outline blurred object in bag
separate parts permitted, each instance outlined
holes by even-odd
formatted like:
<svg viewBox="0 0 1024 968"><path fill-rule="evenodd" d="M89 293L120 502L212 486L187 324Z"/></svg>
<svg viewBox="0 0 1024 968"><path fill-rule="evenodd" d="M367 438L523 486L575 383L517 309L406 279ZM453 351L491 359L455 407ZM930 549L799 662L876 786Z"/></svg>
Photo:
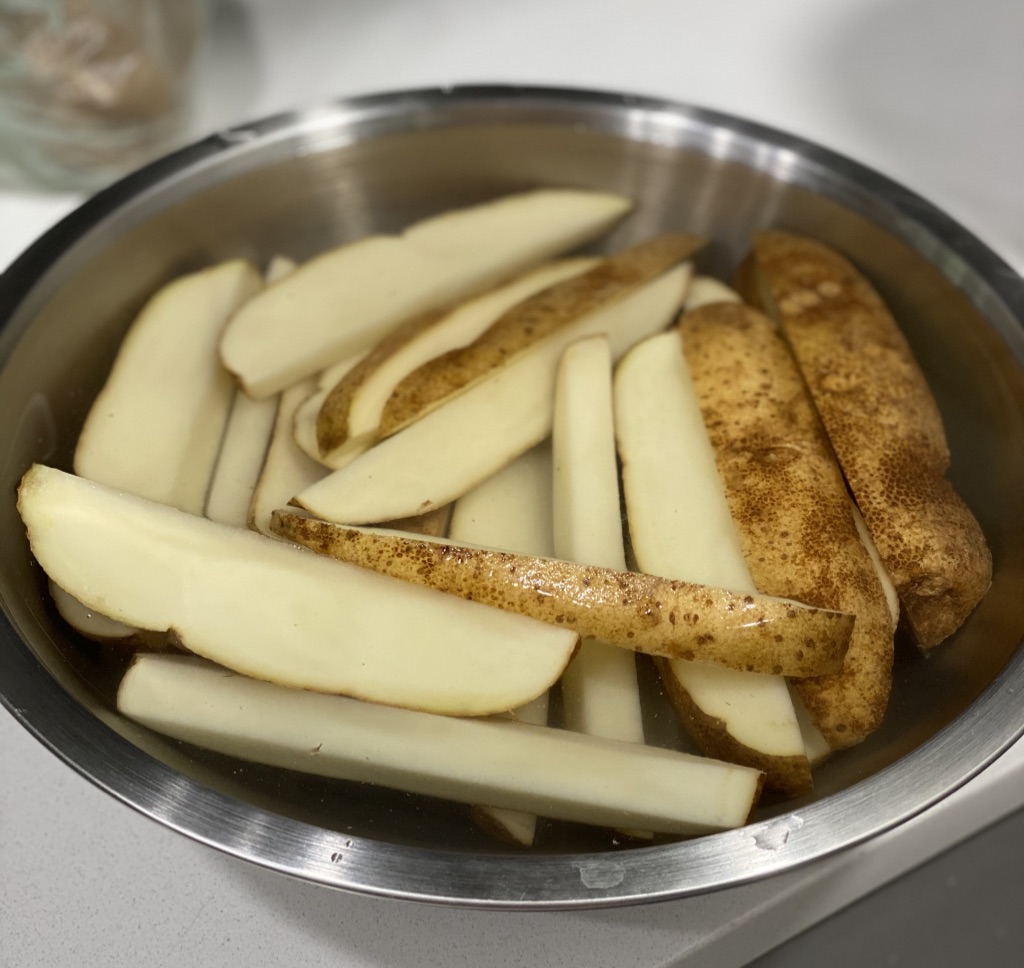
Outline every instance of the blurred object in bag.
<svg viewBox="0 0 1024 968"><path fill-rule="evenodd" d="M0 180L14 178L38 188L71 191L92 191L172 148L182 135L192 93L193 67L202 30L203 0L0 0Z"/></svg>

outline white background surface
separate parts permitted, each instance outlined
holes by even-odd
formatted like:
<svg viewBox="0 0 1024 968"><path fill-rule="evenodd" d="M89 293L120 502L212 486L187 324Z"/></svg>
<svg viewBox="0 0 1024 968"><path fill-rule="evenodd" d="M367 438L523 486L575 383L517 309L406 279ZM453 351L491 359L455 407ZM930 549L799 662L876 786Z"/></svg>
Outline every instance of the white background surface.
<svg viewBox="0 0 1024 968"><path fill-rule="evenodd" d="M795 132L872 165L931 199L983 238L1020 272L1024 268L1024 5L1017 0L758 0L632 0L625 2L470 0L251 0L216 3L192 129L194 134L334 97L407 87L494 81L598 87L675 98L739 114ZM943 806L869 846L775 880L703 898L617 911L531 915L458 911L343 895L290 881L214 853L136 816L59 763L4 713L0 730L0 966L413 965L738 965L916 862L1024 802L1024 749L1020 746ZM77 202L76 198L0 189L0 268Z"/></svg>

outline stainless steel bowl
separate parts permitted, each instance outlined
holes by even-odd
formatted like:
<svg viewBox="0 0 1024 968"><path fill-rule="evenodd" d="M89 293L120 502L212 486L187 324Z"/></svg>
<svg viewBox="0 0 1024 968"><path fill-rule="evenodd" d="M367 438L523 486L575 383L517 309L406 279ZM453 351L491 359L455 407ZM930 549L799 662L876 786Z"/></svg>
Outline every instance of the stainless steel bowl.
<svg viewBox="0 0 1024 968"><path fill-rule="evenodd" d="M0 280L0 440L4 442L2 596L6 620L0 630L0 691L9 710L52 751L109 793L172 828L236 856L319 883L379 895L502 907L584 907L676 897L764 877L874 837L948 795L1002 752L1024 731L1024 594L1024 283L994 253L932 205L874 172L815 145L737 118L674 103L583 91L488 87L404 92L351 100L218 133L138 172L96 196L31 247ZM376 230L392 230L441 209L541 184L616 189L637 199L638 209L607 243L615 247L660 230L682 228L714 237L704 268L727 274L744 252L751 229L773 224L816 236L850 254L888 298L916 350L944 414L952 446L954 483L978 515L995 554L995 585L964 629L927 659L902 648L887 722L865 745L836 757L819 771L814 796L764 807L750 827L684 842L624 848L582 829L552 826L534 854L505 849L480 835L457 806L369 787L294 776L191 749L123 721L113 710L111 694L124 663L115 651L76 639L55 615L41 573L31 560L13 499L17 480L33 460L68 466L75 437L130 319L150 292L176 274L228 257L309 256L328 245Z"/></svg>

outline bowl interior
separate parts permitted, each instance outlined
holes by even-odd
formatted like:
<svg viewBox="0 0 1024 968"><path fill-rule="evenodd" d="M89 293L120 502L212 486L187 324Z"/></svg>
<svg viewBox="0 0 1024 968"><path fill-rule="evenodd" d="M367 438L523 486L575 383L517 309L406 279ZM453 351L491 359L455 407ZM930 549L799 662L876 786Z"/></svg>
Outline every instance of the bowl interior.
<svg viewBox="0 0 1024 968"><path fill-rule="evenodd" d="M1 486L10 497L31 461L68 467L78 431L133 314L160 284L185 271L239 255L263 264L276 253L303 259L339 242L397 229L433 212L536 186L569 186L620 191L636 199L636 211L599 247L612 250L660 231L678 229L706 234L715 241L701 257L701 268L728 279L755 229L771 224L812 235L842 250L862 268L887 298L918 355L943 413L953 454L951 479L979 519L995 555L994 587L961 632L926 659L900 641L890 710L882 728L863 746L837 756L817 771L814 795L789 803L768 802L755 819L762 822L835 801L870 776L904 789L858 835L882 829L964 781L1020 731L1020 717L994 699L1000 734L980 752L956 736L965 714L1001 676L1020 675L1018 649L1024 630L1024 370L1021 285L992 254L951 221L879 177L819 149L733 119L659 104L554 94L463 96L456 94L372 100L311 115L277 119L205 142L136 175L100 196L42 240L7 273L0 298L4 368L0 378L0 439L6 443ZM0 507L3 542L2 594L9 625L0 644L0 691L44 741L114 793L194 834L188 804L168 806L168 784L177 783L197 803L208 790L251 817L288 819L359 842L498 859L507 851L479 831L459 806L359 785L294 776L185 747L124 722L113 712L112 695L126 659L116 646L100 646L72 635L51 606L44 577L32 561L12 498ZM655 864L661 850L676 863L687 844L629 848L607 833L549 823L539 830L537 853L550 857L609 851ZM965 755L915 800L906 791L910 754L939 738ZM100 730L87 755L55 711L63 704ZM750 877L749 871L718 872L695 879L677 875L665 890L677 893ZM804 832L820 853L844 844L823 815ZM682 742L668 712L658 716L657 742ZM558 902L578 899L578 871L572 885L550 888ZM137 771L134 757L139 749L167 769ZM203 839L234 849L209 821ZM52 710L24 713L29 694ZM652 677L646 685L655 709L662 700Z"/></svg>

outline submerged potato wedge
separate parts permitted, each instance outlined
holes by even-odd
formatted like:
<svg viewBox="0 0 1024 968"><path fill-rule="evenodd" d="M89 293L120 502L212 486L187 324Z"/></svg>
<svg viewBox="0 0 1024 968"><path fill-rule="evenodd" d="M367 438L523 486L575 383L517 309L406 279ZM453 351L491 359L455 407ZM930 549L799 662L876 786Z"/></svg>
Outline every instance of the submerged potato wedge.
<svg viewBox="0 0 1024 968"><path fill-rule="evenodd" d="M892 679L894 623L881 582L855 523L853 508L840 471L796 364L773 323L758 311L740 304L716 303L684 314L680 322L683 351L715 456L720 477L751 575L758 590L857 615L842 673L793 682L811 718L834 750L860 742L883 721Z"/></svg>
<svg viewBox="0 0 1024 968"><path fill-rule="evenodd" d="M555 373L566 345L586 335L606 334L615 359L638 340L669 325L682 302L691 273L691 266L682 263L628 294L550 335L396 434L385 439L341 469L297 494L291 501L323 519L360 525L418 514L453 501L551 434Z"/></svg>
<svg viewBox="0 0 1024 968"><path fill-rule="evenodd" d="M690 257L706 243L702 238L679 233L659 236L603 260L588 271L556 284L513 306L468 346L452 350L423 364L398 383L383 409L380 420L380 432L383 437L392 434L537 343L624 298Z"/></svg>
<svg viewBox="0 0 1024 968"><path fill-rule="evenodd" d="M633 558L642 570L683 580L727 587L742 593L755 591L718 475L712 450L683 357L677 329L641 342L623 359L615 374L614 395L616 428ZM805 741L789 690L783 677L731 670L674 659L659 664L669 697L673 700L681 722L705 753L756 766L766 773L766 784L792 795L807 792L812 782Z"/></svg>
<svg viewBox="0 0 1024 968"><path fill-rule="evenodd" d="M946 479L949 453L941 418L926 381L896 321L866 278L846 259L821 243L788 233L769 230L755 236L753 254L739 281L749 301L766 308L784 330L853 494L901 600L905 616L920 647L930 649L958 629L990 587L992 566L991 555L977 521Z"/></svg>
<svg viewBox="0 0 1024 968"><path fill-rule="evenodd" d="M668 834L692 835L741 826L748 820L761 788L758 771L655 747L637 747L560 730L496 719L474 720L407 710L287 688L233 674L188 656L138 656L123 679L117 701L120 713L158 732L242 759L330 777L376 783L407 791L471 803L484 800L496 806L591 824L612 825L624 818Z"/></svg>
<svg viewBox="0 0 1024 968"><path fill-rule="evenodd" d="M18 505L35 558L49 577L89 608L137 628L172 632L185 648L240 673L296 688L349 695L384 703L454 715L485 715L514 708L536 697L558 679L576 649L577 636L570 631L384 577L233 526L223 525L121 492L51 468L34 465L21 480Z"/></svg>
<svg viewBox="0 0 1024 968"><path fill-rule="evenodd" d="M853 622L852 615L802 606L789 600L727 591L648 575L466 546L406 534L333 524L284 509L274 512L270 526L276 534L325 555L410 582L525 615L622 647L655 655L690 659L741 669L798 676L820 675L841 669Z"/></svg>
<svg viewBox="0 0 1024 968"><path fill-rule="evenodd" d="M258 271L247 262L235 260L178 278L160 289L147 303L125 336L105 385L91 407L75 448L74 469L78 475L201 515L234 394L232 381L217 363L216 348L220 332L232 312L258 292L263 284Z"/></svg>
<svg viewBox="0 0 1024 968"><path fill-rule="evenodd" d="M340 378L324 397L316 419L316 433L319 452L326 455L346 445L353 447L366 446L378 436L382 412L396 386L405 376L430 360L470 343L513 306L543 289L586 271L598 262L597 257L580 257L547 264L495 289L467 301L450 310L431 312L407 321L381 340L358 365Z"/></svg>
<svg viewBox="0 0 1024 968"><path fill-rule="evenodd" d="M300 266L234 315L224 330L219 349L224 366L249 394L257 398L274 394L375 343L384 333L404 320L481 291L561 253L572 250L604 233L630 209L629 200L610 193L552 189L526 192L434 216L408 227L401 235L366 237L329 251Z"/></svg>

